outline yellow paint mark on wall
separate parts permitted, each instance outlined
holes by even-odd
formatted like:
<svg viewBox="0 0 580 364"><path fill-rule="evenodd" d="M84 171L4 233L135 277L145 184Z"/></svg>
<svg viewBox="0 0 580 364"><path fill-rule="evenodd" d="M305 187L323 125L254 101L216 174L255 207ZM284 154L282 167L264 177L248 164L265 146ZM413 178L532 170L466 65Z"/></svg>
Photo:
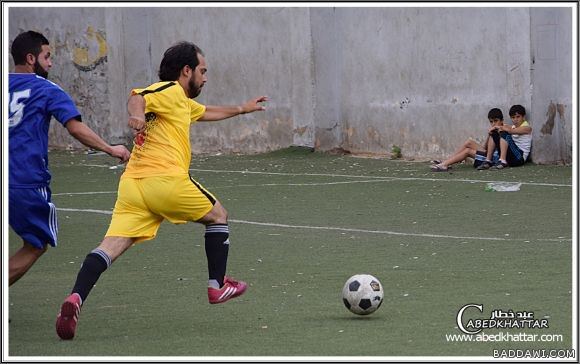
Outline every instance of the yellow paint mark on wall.
<svg viewBox="0 0 580 364"><path fill-rule="evenodd" d="M104 62L107 57L108 47L105 39L101 32L96 31L89 25L85 34L86 42L86 46L73 48L73 62L76 67L84 71L89 71L94 69L99 64Z"/></svg>

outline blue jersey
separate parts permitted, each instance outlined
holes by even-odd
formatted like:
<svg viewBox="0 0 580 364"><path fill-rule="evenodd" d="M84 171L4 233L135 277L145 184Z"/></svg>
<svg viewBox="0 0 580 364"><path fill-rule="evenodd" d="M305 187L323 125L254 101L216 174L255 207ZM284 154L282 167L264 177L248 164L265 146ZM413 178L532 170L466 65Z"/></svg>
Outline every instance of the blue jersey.
<svg viewBox="0 0 580 364"><path fill-rule="evenodd" d="M48 134L51 117L53 117L63 125L73 118L80 120L80 114L70 96L56 84L32 73L10 73L9 78L9 188L36 188L48 186L50 182L51 177L48 167Z"/></svg>

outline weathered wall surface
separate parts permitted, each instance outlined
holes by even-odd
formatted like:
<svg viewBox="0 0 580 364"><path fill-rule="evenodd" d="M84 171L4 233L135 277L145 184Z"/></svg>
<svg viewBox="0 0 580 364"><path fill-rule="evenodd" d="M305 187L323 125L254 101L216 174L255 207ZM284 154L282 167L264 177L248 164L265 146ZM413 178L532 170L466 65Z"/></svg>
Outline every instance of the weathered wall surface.
<svg viewBox="0 0 580 364"><path fill-rule="evenodd" d="M54 48L54 66L50 77L73 95L88 124L112 142L130 143L131 134L126 125L125 101L131 88L145 86L157 80L157 70L164 50L178 40L192 40L204 50L208 64L208 82L197 101L208 104L237 104L264 93L271 98L266 112L245 115L216 123L200 123L191 129L192 152L260 152L296 145L313 146L322 150L341 148L355 153L390 154L393 145L400 146L405 157L427 158L451 153L466 138L482 139L487 129L487 111L493 107L500 107L509 123L508 109L514 103L525 105L534 130L534 161L545 163L562 161L572 162L572 10L564 8L353 8L109 8L9 8L10 41L22 30L34 29L45 33ZM51 132L51 144L80 146L54 122Z"/></svg>
<svg viewBox="0 0 580 364"><path fill-rule="evenodd" d="M572 22L572 13L566 9L558 8L539 8L531 10L532 80L533 89L531 110L534 117L535 130L534 128L533 160L538 163L559 162L567 163L572 160L572 130L574 121L572 117L572 65L572 35L570 31Z"/></svg>
<svg viewBox="0 0 580 364"><path fill-rule="evenodd" d="M378 153L389 153L393 145L401 147L403 155L412 156L440 155L455 149L457 145L469 136L482 138L488 128L487 113L492 107L500 107L506 115L510 105L514 103L530 104L529 50L528 33L523 31L529 18L528 9L430 8L391 8L387 9L365 8L342 8L335 11L327 10L323 20L319 37L330 45L320 47L322 55L315 53L316 64L331 64L333 80L329 86L325 84L324 75L318 75L323 86L318 93L331 89L334 94L326 96L329 110L339 109L334 115L328 117L326 126L334 126L337 122L342 134L342 147L353 152ZM516 29L510 28L511 19L521 19ZM317 115L317 126L323 116Z"/></svg>
<svg viewBox="0 0 580 364"><path fill-rule="evenodd" d="M266 95L271 98L267 112L249 114L217 123L200 123L191 130L192 152L263 152L294 144L294 125L301 126L300 135L312 133L308 130L313 117L301 110L295 117L291 105L305 102L303 94L295 92L302 81L311 89L311 74L294 66L295 76L291 65L305 62L304 50L295 59L288 34L295 23L292 13L308 21L308 11L304 9L151 8L11 8L10 13L10 31L12 40L20 31L32 29L44 32L54 49L54 65L49 77L71 93L83 114L84 121L111 142L129 142L132 136L126 125L126 100L131 88L145 86L157 81L157 72L164 50L179 40L193 41L204 50L208 64L208 82L198 100L205 104L238 104L256 96ZM81 146L54 122L51 128L51 144ZM309 36L307 29L295 34L294 45L306 47L310 55Z"/></svg>
<svg viewBox="0 0 580 364"><path fill-rule="evenodd" d="M110 138L119 128L110 108L110 85L112 81L108 71L110 67L111 53L115 51L115 46L111 47L106 39L107 35L105 24L106 16L104 11L93 11L81 8L69 8L65 11L49 8L9 9L10 23L10 43L20 31L31 29L42 32L50 41L53 53L53 67L49 74L49 78L57 83L71 94L83 116L83 120L98 133ZM69 146L80 145L71 138L63 135L67 132L58 123L51 123L50 136L51 145Z"/></svg>

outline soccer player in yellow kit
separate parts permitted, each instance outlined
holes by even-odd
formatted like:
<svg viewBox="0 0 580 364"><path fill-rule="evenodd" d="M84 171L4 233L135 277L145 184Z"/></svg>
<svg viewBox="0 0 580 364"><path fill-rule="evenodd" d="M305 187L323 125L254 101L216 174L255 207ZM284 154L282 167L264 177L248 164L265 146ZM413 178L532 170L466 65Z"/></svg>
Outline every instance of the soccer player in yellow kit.
<svg viewBox="0 0 580 364"><path fill-rule="evenodd" d="M162 221L166 219L175 224L185 223L191 221L205 224L205 247L208 265L208 299L211 304L221 303L245 293L248 284L225 275L229 248L229 233L226 210L216 198L189 175L191 152L189 137L190 125L198 121L218 121L240 114L266 110L260 103L268 100L266 96L257 97L239 106L204 106L193 100L201 91L207 79L206 75L207 69L203 51L193 43L181 42L171 47L164 53L159 72L160 81L146 88L132 90L128 103L129 125L136 133L132 155L120 180L117 199L109 228L103 241L84 260L71 293L65 300L57 317L56 330L59 337L66 340L74 338L81 306L102 273L124 252L133 244L154 238Z"/></svg>

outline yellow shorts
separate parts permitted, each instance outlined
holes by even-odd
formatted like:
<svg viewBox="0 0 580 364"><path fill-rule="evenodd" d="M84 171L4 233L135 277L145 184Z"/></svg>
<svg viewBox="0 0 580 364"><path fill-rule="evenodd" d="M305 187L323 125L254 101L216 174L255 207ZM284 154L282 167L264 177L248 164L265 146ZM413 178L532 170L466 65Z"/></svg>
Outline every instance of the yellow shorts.
<svg viewBox="0 0 580 364"><path fill-rule="evenodd" d="M118 195L109 229L105 236L131 237L136 238L136 242L140 242L154 238L162 221L166 219L175 224L181 224L190 221L197 221L210 212L216 201L215 197L189 176L185 175L178 176L163 176L140 178L121 177L118 189Z"/></svg>

